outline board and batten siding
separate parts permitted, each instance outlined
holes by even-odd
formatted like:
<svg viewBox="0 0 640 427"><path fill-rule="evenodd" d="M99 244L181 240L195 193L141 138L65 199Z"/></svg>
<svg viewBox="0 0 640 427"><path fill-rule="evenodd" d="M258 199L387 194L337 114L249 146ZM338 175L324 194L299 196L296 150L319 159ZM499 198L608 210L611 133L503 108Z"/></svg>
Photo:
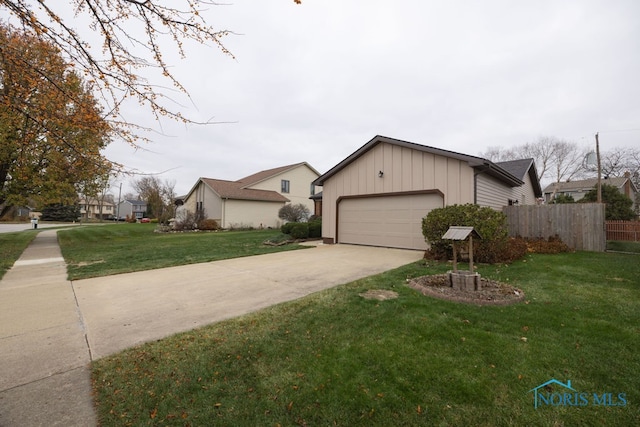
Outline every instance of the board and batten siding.
<svg viewBox="0 0 640 427"><path fill-rule="evenodd" d="M387 194L424 190L440 190L444 195L444 205L474 203L473 169L464 161L387 143L381 143L372 148L323 183L323 238L336 241L337 201L341 196ZM383 173L382 177L379 176L379 171Z"/></svg>

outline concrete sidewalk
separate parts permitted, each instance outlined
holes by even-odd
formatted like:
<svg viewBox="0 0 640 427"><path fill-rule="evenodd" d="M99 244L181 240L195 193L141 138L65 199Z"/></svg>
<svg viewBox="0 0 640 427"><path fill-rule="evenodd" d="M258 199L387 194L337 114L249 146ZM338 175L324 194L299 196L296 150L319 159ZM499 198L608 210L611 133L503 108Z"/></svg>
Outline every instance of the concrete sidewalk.
<svg viewBox="0 0 640 427"><path fill-rule="evenodd" d="M58 245L56 231L41 231L0 282L0 426L34 426L43 425L88 426L96 424L92 401L89 366L90 358L89 350L71 282L66 280L66 267Z"/></svg>
<svg viewBox="0 0 640 427"><path fill-rule="evenodd" d="M423 256L420 251L342 245L320 246L316 248L176 267L69 282L54 230L40 233L0 283L0 426L62 425L67 426L90 426L96 424L91 391L89 362L138 344L253 311L416 261Z"/></svg>

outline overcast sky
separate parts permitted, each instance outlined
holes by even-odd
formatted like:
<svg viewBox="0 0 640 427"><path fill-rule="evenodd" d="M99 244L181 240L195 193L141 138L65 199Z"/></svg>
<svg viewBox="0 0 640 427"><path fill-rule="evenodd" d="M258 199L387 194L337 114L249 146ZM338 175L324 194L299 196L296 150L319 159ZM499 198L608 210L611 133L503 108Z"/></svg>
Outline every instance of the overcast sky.
<svg viewBox="0 0 640 427"><path fill-rule="evenodd" d="M196 120L232 123L201 126L163 122L163 134L150 135L154 142L137 151L116 140L106 151L108 158L144 173L166 172L159 177L174 182L177 194L185 194L200 177L234 180L265 169L306 161L323 174L377 134L477 156L490 147L507 147L537 140L540 136L552 136L595 147L594 133L599 132L602 151L617 146L640 147L640 1L545 1L308 0L297 6L292 0L238 0L227 5L212 6L207 15L210 25L236 32L224 40L237 59L225 56L217 48L187 45L188 59L173 62L173 69L191 93L191 104L179 98L184 114ZM126 110L127 119L157 128L147 111Z"/></svg>

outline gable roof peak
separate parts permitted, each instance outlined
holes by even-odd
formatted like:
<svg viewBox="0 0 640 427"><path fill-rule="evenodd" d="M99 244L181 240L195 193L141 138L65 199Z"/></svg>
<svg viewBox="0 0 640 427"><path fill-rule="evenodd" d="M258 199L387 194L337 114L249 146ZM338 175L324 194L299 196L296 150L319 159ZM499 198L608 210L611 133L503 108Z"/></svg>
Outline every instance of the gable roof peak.
<svg viewBox="0 0 640 427"><path fill-rule="evenodd" d="M325 181L343 169L377 145L384 143L416 150L459 160L467 163L471 168L480 168L483 172L493 176L502 181L507 183L512 186L522 185L524 181L489 160L479 157L460 153L444 149L424 145L379 135L377 135L349 156L312 182L316 185L322 186Z"/></svg>
<svg viewBox="0 0 640 427"><path fill-rule="evenodd" d="M250 175L234 181L241 184L244 186L250 186L283 173L301 166L306 166L318 175L320 175L317 171L306 162L301 162L292 164L269 169L260 171L256 173Z"/></svg>

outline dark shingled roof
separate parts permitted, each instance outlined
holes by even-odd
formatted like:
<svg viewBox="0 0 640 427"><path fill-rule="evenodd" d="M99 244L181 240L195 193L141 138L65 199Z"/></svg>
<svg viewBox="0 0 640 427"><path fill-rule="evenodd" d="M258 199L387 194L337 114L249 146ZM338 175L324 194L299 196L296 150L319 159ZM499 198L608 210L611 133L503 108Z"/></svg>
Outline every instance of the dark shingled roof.
<svg viewBox="0 0 640 427"><path fill-rule="evenodd" d="M534 159L529 158L527 159L523 159L501 162L495 162L495 164L519 179L523 181L528 174L531 180L536 197L542 197L542 192L535 165Z"/></svg>

